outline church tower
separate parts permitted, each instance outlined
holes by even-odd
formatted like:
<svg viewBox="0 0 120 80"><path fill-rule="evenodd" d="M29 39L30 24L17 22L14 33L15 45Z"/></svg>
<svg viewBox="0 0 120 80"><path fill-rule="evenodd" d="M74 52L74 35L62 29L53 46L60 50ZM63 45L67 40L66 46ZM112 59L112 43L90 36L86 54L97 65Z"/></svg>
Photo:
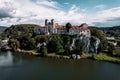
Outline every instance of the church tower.
<svg viewBox="0 0 120 80"><path fill-rule="evenodd" d="M54 19L51 19L51 25L52 33L54 33Z"/></svg>
<svg viewBox="0 0 120 80"><path fill-rule="evenodd" d="M48 19L45 19L45 32L48 32Z"/></svg>
<svg viewBox="0 0 120 80"><path fill-rule="evenodd" d="M47 33L49 33L53 34L54 32L54 19L51 19L50 23L49 21L48 23L48 19L45 19L45 26L46 28L45 29Z"/></svg>

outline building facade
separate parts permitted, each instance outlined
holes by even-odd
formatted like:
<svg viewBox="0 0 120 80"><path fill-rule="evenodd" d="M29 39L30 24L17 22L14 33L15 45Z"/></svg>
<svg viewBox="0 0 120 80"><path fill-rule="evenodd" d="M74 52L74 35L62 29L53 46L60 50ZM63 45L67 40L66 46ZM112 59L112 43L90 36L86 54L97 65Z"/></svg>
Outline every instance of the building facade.
<svg viewBox="0 0 120 80"><path fill-rule="evenodd" d="M49 22L48 21L46 18L45 22L45 26L39 26L34 28L34 32L37 34L62 34L75 35L79 35L77 34L82 35L86 35L88 37L92 36L91 35L90 29L89 29L87 24L85 23L81 24L81 26L72 26L70 30L69 31L68 33L65 26L61 26L57 23L54 23L54 19L50 19L52 20Z"/></svg>

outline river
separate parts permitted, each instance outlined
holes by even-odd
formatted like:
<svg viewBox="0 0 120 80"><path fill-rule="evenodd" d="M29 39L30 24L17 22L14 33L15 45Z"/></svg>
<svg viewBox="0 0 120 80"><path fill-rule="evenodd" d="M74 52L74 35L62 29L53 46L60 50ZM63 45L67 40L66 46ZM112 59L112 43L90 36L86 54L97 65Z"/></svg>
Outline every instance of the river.
<svg viewBox="0 0 120 80"><path fill-rule="evenodd" d="M60 59L42 58L34 56L31 56L23 54L18 54L10 52L0 52L0 80L120 80L120 65L118 64L111 63L107 62L100 62L86 59L76 60Z"/></svg>

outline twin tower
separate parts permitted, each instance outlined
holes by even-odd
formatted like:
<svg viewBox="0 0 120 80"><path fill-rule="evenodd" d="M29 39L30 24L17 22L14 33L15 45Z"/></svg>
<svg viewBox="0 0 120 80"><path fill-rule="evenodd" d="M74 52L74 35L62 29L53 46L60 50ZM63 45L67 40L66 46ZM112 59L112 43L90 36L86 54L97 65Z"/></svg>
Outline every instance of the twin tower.
<svg viewBox="0 0 120 80"><path fill-rule="evenodd" d="M46 31L50 33L54 33L54 27L55 29L54 23L54 19L51 19L50 23L49 21L48 23L48 19L45 19L45 23Z"/></svg>

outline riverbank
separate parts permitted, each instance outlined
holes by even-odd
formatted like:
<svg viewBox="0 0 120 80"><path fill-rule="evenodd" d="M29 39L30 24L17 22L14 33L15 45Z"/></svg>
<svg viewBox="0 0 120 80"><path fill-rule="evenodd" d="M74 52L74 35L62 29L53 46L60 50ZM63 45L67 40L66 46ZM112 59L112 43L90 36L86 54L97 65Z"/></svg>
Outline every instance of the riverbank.
<svg viewBox="0 0 120 80"><path fill-rule="evenodd" d="M39 56L41 54L39 53L38 53L34 50L18 50L15 52L19 53L28 54L28 55Z"/></svg>
<svg viewBox="0 0 120 80"><path fill-rule="evenodd" d="M80 58L81 59L91 59L99 61L103 61L115 63L120 64L120 58L118 57L113 57L104 53L102 53L94 55L87 53L85 53L81 55ZM48 53L50 54L46 54L45 57L50 58L63 59L71 59L71 56L65 55L58 55L54 53ZM18 51L16 52L21 53L35 56L40 56L41 54L36 52L35 50L20 50L22 51Z"/></svg>
<svg viewBox="0 0 120 80"><path fill-rule="evenodd" d="M120 64L120 58L118 57L113 57L104 53L99 53L101 54L94 55L91 57L95 60L100 61L104 61L109 62L116 63Z"/></svg>

